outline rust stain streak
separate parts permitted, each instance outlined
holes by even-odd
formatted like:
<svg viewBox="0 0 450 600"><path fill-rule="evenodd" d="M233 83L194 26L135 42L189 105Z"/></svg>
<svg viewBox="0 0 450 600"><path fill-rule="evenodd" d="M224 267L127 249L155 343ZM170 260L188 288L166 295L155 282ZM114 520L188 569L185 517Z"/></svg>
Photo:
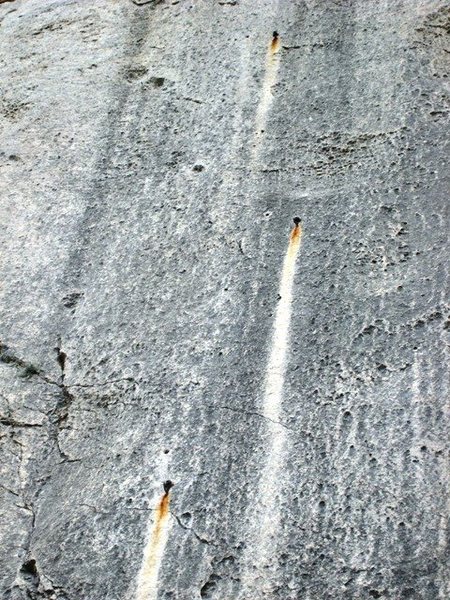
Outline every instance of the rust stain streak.
<svg viewBox="0 0 450 600"><path fill-rule="evenodd" d="M274 31L273 34L272 39L270 43L270 51L272 55L276 53L280 50L281 46L281 42L277 31Z"/></svg>
<svg viewBox="0 0 450 600"><path fill-rule="evenodd" d="M174 485L170 482L164 482L164 493L155 507L154 516L147 544L145 549L143 562L138 580L136 600L156 600L158 591L158 576L164 552L168 537L170 520L170 488Z"/></svg>
<svg viewBox="0 0 450 600"><path fill-rule="evenodd" d="M253 146L251 156L253 163L258 159L263 133L265 133L267 118L273 98L273 88L277 81L277 76L280 62L280 58L278 54L281 47L281 40L277 31L274 31L267 48L265 66L265 72L261 90L261 94L256 113Z"/></svg>
<svg viewBox="0 0 450 600"><path fill-rule="evenodd" d="M291 232L290 237L290 244L289 249L295 251L298 244L299 245L301 241L302 232L302 229L300 224L295 224Z"/></svg>
<svg viewBox="0 0 450 600"><path fill-rule="evenodd" d="M169 513L170 499L168 491L162 497L156 510L155 520L155 524L153 536L153 546L157 546L161 536L161 531L163 527L165 520Z"/></svg>

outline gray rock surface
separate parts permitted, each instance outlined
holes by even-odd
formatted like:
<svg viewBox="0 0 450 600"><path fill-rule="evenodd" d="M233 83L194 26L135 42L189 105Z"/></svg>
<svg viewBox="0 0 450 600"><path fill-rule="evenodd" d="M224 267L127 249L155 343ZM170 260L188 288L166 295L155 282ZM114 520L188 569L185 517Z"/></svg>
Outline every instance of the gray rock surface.
<svg viewBox="0 0 450 600"><path fill-rule="evenodd" d="M448 482L448 385L445 360L445 336L448 331L447 195L448 185L447 137L450 6L445 0L167 0L156 2L118 0L18 0L0 5L1 114L0 165L1 206L0 591L1 599L115 600L134 599L149 526L165 479L171 479L171 526L159 573L158 600L441 599L450 597L446 530ZM258 485L272 434L261 408L282 261L293 216L303 217L303 239L297 264L281 421L289 453L279 473L279 526L272 542L273 562L262 567L256 559L251 510L259 504ZM262 132L254 130L268 74L266 50L275 29L281 40ZM250 597L241 582L251 577L255 586Z"/></svg>

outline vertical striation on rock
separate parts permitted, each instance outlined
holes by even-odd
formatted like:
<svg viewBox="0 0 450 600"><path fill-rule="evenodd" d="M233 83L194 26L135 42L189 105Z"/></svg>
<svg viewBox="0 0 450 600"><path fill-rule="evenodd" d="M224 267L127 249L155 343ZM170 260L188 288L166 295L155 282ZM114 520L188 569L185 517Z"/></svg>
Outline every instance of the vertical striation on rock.
<svg viewBox="0 0 450 600"><path fill-rule="evenodd" d="M135 600L147 544L153 535L162 482L170 477L177 485L165 500L163 542L151 553L151 593L158 600L317 600L332 599L442 600L449 597L448 490L448 152L449 7L447 0L137 1L17 0L0 4L0 67L3 90L0 105L0 340L0 597L10 600ZM282 400L270 409L263 405L271 340L279 306L280 263L286 251L286 224L298 213L306 224L292 301L283 372ZM282 440L275 470L278 486L263 484L270 456ZM257 521L264 503L273 517L269 529Z"/></svg>

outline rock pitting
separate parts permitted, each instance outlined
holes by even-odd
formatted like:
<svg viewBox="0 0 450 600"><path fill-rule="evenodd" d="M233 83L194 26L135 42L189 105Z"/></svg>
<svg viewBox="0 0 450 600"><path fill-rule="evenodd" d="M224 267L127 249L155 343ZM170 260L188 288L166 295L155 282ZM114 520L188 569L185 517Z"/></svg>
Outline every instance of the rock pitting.
<svg viewBox="0 0 450 600"><path fill-rule="evenodd" d="M448 332L448 136L449 6L446 0L145 1L18 0L0 3L1 116L0 433L0 599L137 600L145 564L151 566L148 600L208 600L443 599L450 596L447 535L448 503L448 383L445 354ZM301 217L302 241L295 267L280 394L273 414L264 403L287 239L295 216ZM283 443L269 489L264 478L280 430ZM269 514L277 516L262 532L258 526Z"/></svg>

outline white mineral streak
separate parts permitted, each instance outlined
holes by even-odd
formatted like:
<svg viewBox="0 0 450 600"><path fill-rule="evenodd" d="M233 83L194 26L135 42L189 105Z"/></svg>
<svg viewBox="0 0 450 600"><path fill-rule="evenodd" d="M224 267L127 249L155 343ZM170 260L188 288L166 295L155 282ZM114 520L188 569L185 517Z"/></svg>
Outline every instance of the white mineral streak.
<svg viewBox="0 0 450 600"><path fill-rule="evenodd" d="M280 479L286 446L286 429L280 422L287 353L289 346L289 335L296 259L301 241L301 228L297 225L291 233L289 244L284 260L279 290L280 299L278 303L274 324L270 352L267 367L262 412L267 421L267 447L257 495L257 505L252 516L250 543L248 547L246 565L255 564L258 576L273 563L277 546L276 542L281 520L280 503ZM244 579L245 599L249 599L260 590L270 592L270 583L266 581L257 581L248 569Z"/></svg>
<svg viewBox="0 0 450 600"><path fill-rule="evenodd" d="M259 156L261 144L266 127L268 113L273 99L273 88L276 83L280 62L279 50L281 45L280 40L278 36L270 41L268 47L266 57L266 66L259 103L257 109L255 123L254 139L252 153L252 163L256 162Z"/></svg>
<svg viewBox="0 0 450 600"><path fill-rule="evenodd" d="M172 523L170 512L170 492L166 492L162 495L158 494L153 500L152 505L155 507L148 524L148 530L141 568L137 579L136 600L156 600L158 593L158 578ZM169 463L167 455L163 454L161 455L156 474L158 481L166 480L169 469Z"/></svg>
<svg viewBox="0 0 450 600"><path fill-rule="evenodd" d="M169 534L171 524L169 506L169 494L167 493L156 503L153 520L150 524L147 543L145 548L142 566L138 578L136 600L156 600L158 592L158 576Z"/></svg>

